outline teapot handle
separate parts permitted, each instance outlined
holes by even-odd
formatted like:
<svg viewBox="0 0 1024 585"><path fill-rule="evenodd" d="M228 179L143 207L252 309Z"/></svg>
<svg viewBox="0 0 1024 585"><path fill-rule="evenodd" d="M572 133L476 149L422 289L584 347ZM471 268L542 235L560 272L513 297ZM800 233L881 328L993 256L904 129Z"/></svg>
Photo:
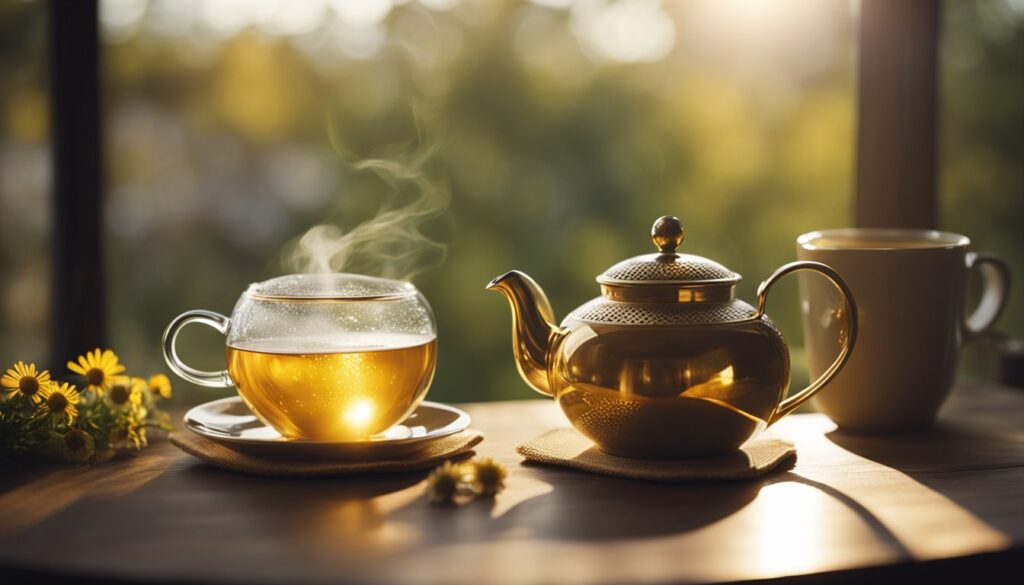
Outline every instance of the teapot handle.
<svg viewBox="0 0 1024 585"><path fill-rule="evenodd" d="M830 382L845 364L848 359L856 341L858 326L857 312L852 293L847 285L837 272L826 264L810 261L799 261L786 264L778 269L759 285L757 293L757 307L754 318L758 319L764 316L767 295L771 287L779 280L790 273L802 270L808 270L820 273L832 283L840 294L842 303L835 315L840 320L839 339L841 346L838 355L828 368L806 388L784 399L769 420L768 425L773 424L800 406Z"/></svg>
<svg viewBox="0 0 1024 585"><path fill-rule="evenodd" d="M195 369L182 362L176 351L176 340L181 328L190 323L195 322L207 325L217 330L222 334L226 334L230 325L230 319L218 313L204 310L191 310L180 315L169 324L164 333L162 339L163 352L166 363L173 372L185 380L201 386L212 387L229 387L234 385L227 370L211 372Z"/></svg>

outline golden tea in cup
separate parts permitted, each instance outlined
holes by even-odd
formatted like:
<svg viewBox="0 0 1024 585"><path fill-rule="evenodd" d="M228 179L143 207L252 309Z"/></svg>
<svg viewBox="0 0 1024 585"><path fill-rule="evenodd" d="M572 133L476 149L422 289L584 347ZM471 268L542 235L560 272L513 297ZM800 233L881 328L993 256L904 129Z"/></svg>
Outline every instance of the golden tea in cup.
<svg viewBox="0 0 1024 585"><path fill-rule="evenodd" d="M436 359L436 329L429 305L411 283L349 274L291 275L251 285L239 300L230 318L204 310L188 311L173 321L164 334L164 354L170 369L190 382L210 387L236 386L242 399L261 420L287 438L323 441L353 441L366 439L404 420L422 402L433 378ZM187 366L176 355L175 339L182 326L192 322L207 324L226 334L227 370L206 373Z"/></svg>
<svg viewBox="0 0 1024 585"><path fill-rule="evenodd" d="M256 342L226 347L228 371L244 399L253 411L262 413L263 420L287 437L300 437L357 440L380 432L405 418L419 403L430 384L435 368L436 338L403 334L358 334L329 350L294 339L285 345Z"/></svg>

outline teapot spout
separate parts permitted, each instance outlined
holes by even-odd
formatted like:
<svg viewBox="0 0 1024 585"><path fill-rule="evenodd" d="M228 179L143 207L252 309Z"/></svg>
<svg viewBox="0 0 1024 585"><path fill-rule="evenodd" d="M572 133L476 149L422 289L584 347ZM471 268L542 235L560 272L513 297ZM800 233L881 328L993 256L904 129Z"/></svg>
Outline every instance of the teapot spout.
<svg viewBox="0 0 1024 585"><path fill-rule="evenodd" d="M538 392L551 396L552 392L548 376L548 354L559 333L559 328L555 325L552 307L544 292L534 280L522 272L513 270L494 279L487 285L486 290L496 290L505 295L511 307L513 315L513 349L518 370L525 381Z"/></svg>

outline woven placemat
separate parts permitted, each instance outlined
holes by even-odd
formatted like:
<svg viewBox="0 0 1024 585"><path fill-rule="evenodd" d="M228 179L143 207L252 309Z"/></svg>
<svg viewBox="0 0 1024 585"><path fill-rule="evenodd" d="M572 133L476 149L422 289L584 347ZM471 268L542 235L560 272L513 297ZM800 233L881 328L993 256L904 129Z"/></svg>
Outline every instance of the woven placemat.
<svg viewBox="0 0 1024 585"><path fill-rule="evenodd" d="M516 452L529 461L561 466L594 473L626 478L665 482L748 479L763 475L775 470L792 468L796 461L796 450L791 443L772 438L759 438L742 447L740 451L730 455L718 457L678 460L654 460L629 458L609 454L602 451L582 435L570 428L560 428L545 433L516 447Z"/></svg>
<svg viewBox="0 0 1024 585"><path fill-rule="evenodd" d="M459 458L470 454L474 446L485 438L481 432L470 429L453 435L432 441L419 450L398 458L378 461L343 461L287 460L262 457L234 450L222 444L189 432L179 432L171 434L170 443L209 464L234 471L257 475L287 477L335 476L377 473L399 472L432 468L449 459Z"/></svg>

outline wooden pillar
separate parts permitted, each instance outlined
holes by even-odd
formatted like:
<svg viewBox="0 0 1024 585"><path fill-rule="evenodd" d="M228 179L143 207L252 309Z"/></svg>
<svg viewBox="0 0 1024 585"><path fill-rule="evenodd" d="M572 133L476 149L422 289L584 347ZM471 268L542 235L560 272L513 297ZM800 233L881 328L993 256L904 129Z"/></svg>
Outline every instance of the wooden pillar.
<svg viewBox="0 0 1024 585"><path fill-rule="evenodd" d="M50 74L50 108L53 182L53 249L51 365L61 372L65 361L97 346L105 345L105 281L102 240L103 226L103 165L101 131L98 7L98 0L51 0L48 5L48 39Z"/></svg>
<svg viewBox="0 0 1024 585"><path fill-rule="evenodd" d="M938 95L938 49L940 0L862 0L859 47L859 72L855 224L860 227L892 227L933 228L937 226L938 214L936 179Z"/></svg>

